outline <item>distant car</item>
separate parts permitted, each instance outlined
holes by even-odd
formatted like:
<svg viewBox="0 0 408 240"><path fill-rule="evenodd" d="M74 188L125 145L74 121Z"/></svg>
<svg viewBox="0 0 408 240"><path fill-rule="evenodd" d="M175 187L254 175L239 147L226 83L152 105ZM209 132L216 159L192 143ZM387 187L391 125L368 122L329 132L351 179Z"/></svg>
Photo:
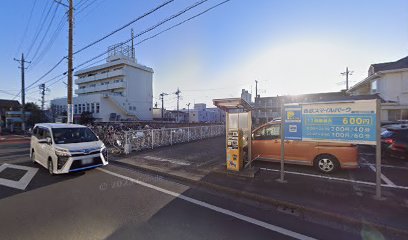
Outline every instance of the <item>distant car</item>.
<svg viewBox="0 0 408 240"><path fill-rule="evenodd" d="M382 150L383 156L387 157L388 156L401 159L408 159L408 124L392 124L394 125L387 126L385 131L382 132L381 135Z"/></svg>
<svg viewBox="0 0 408 240"><path fill-rule="evenodd" d="M285 141L285 163L313 166L323 173L332 173L341 168L358 168L358 150L355 144L323 142L307 141L293 141ZM252 134L252 147L251 151L252 159L258 158L259 159L269 161L279 161L281 152L280 149L280 121L273 121L265 124L255 129Z"/></svg>
<svg viewBox="0 0 408 240"><path fill-rule="evenodd" d="M107 150L105 146L92 131L92 130L85 126L74 124L48 123L42 123L34 126L31 138L30 156L32 161L38 163L48 169L50 175L59 174L83 170L102 166L108 164L108 157Z"/></svg>

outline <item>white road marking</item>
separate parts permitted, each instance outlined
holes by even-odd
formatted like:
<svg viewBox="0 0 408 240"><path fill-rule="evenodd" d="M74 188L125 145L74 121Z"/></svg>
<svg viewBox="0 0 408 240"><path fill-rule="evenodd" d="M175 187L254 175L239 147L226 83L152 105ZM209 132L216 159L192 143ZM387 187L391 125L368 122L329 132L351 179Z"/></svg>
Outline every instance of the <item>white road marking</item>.
<svg viewBox="0 0 408 240"><path fill-rule="evenodd" d="M342 178L325 176L321 175L310 174L297 172L287 171L283 171L286 173L297 175L312 177L325 179L334 180L338 181L355 183L367 185L376 186L376 183L372 182L363 181L357 180L351 180ZM393 186L386 184L381 184L381 186L386 187L399 189L408 190L408 186L401 186L397 185ZM277 172L280 172L280 170L274 169L264 168L260 168L261 170Z"/></svg>
<svg viewBox="0 0 408 240"><path fill-rule="evenodd" d="M397 185L395 184L383 174L381 172L381 178L386 184L387 182L387 185L394 187ZM368 165L371 170L375 173L376 173L376 167L373 165ZM362 162L367 164L368 162L365 158L361 157ZM382 168L382 165L381 166Z"/></svg>
<svg viewBox="0 0 408 240"><path fill-rule="evenodd" d="M381 172L381 179L388 185L395 187L396 185L389 179L383 174ZM372 166L374 165L369 165L369 167L375 174L376 172L376 167Z"/></svg>
<svg viewBox="0 0 408 240"><path fill-rule="evenodd" d="M241 220L267 229L293 238L305 240L308 239L312 240L313 238L307 236L284 228L267 223L244 215L225 209L218 207L214 205L185 196L179 193L174 192L155 186L151 184L147 183L119 174L110 171L105 169L99 168L98 170L117 177L133 182L142 186L150 188L155 190L184 200L191 203L210 209L217 212L222 213Z"/></svg>
<svg viewBox="0 0 408 240"><path fill-rule="evenodd" d="M170 159L157 157L153 156L146 156L142 158L150 160L165 162L168 162L173 164L182 165L184 166L191 165L191 163L187 162L174 159Z"/></svg>
<svg viewBox="0 0 408 240"><path fill-rule="evenodd" d="M24 170L28 171L17 181L1 178L0 179L0 185L4 185L5 186L22 190L25 190L28 185L39 169L25 166L9 164L6 163L0 166L0 172L7 168L11 168L23 170Z"/></svg>
<svg viewBox="0 0 408 240"><path fill-rule="evenodd" d="M381 167L390 168L405 170L408 170L408 167L401 166L397 166L391 165L382 164ZM375 166L375 164L364 162L366 163L361 163L361 165L369 166L372 165L370 166Z"/></svg>

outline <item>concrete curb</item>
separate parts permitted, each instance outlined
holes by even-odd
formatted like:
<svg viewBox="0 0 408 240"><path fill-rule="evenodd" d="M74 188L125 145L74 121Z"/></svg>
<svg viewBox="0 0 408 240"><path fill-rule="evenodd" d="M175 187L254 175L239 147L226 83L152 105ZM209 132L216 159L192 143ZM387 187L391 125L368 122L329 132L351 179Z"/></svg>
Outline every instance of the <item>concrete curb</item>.
<svg viewBox="0 0 408 240"><path fill-rule="evenodd" d="M365 225L373 227L379 230L390 234L408 236L408 229L401 229L386 225L353 218L339 214L318 209L304 206L294 203L263 196L258 194L241 191L236 189L215 184L203 181L199 181L185 177L180 176L147 168L122 162L120 160L110 161L115 165L121 166L127 168L134 169L158 175L181 182L185 182L191 185L205 188L209 188L222 193L226 193L234 196L243 197L247 199L269 204L278 207L283 207L302 211L304 220L311 219L315 216L328 218L337 224L342 223L343 225L342 229L347 230L345 224L351 225L360 229ZM216 174L221 174L223 173L216 172Z"/></svg>

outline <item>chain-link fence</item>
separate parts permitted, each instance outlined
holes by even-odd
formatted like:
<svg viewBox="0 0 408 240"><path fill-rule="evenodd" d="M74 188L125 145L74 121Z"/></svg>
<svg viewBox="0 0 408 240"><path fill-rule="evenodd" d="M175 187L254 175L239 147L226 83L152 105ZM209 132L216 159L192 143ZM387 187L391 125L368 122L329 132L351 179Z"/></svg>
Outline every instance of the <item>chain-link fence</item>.
<svg viewBox="0 0 408 240"><path fill-rule="evenodd" d="M93 130L111 151L113 153L123 153L127 154L133 151L139 151L145 149L153 149L158 147L193 141L217 136L221 136L225 134L225 125L210 125L208 126L182 127L178 128L151 129L143 130L125 130L98 126L92 127Z"/></svg>

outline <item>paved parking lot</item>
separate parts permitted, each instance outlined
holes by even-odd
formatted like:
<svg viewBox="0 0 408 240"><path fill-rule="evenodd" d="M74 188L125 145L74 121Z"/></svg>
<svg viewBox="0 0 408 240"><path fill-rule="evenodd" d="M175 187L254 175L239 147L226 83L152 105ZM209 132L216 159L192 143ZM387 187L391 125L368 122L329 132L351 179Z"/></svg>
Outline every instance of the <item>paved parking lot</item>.
<svg viewBox="0 0 408 240"><path fill-rule="evenodd" d="M352 234L328 227L322 228L318 223L309 223L290 215L277 211L272 208L212 192L194 188L169 180L158 175L153 175L138 171L134 171L111 164L102 168L69 174L50 176L45 168L31 162L28 156L29 144L20 144L16 145L0 145L0 167L4 168L0 173L0 179L6 179L13 182L19 182L28 171L18 171L19 167L36 172L22 188L0 184L0 236L4 239L166 239L245 239L253 238L266 239L358 239L358 234ZM197 155L206 156L205 151ZM158 161L153 157L151 161Z"/></svg>

